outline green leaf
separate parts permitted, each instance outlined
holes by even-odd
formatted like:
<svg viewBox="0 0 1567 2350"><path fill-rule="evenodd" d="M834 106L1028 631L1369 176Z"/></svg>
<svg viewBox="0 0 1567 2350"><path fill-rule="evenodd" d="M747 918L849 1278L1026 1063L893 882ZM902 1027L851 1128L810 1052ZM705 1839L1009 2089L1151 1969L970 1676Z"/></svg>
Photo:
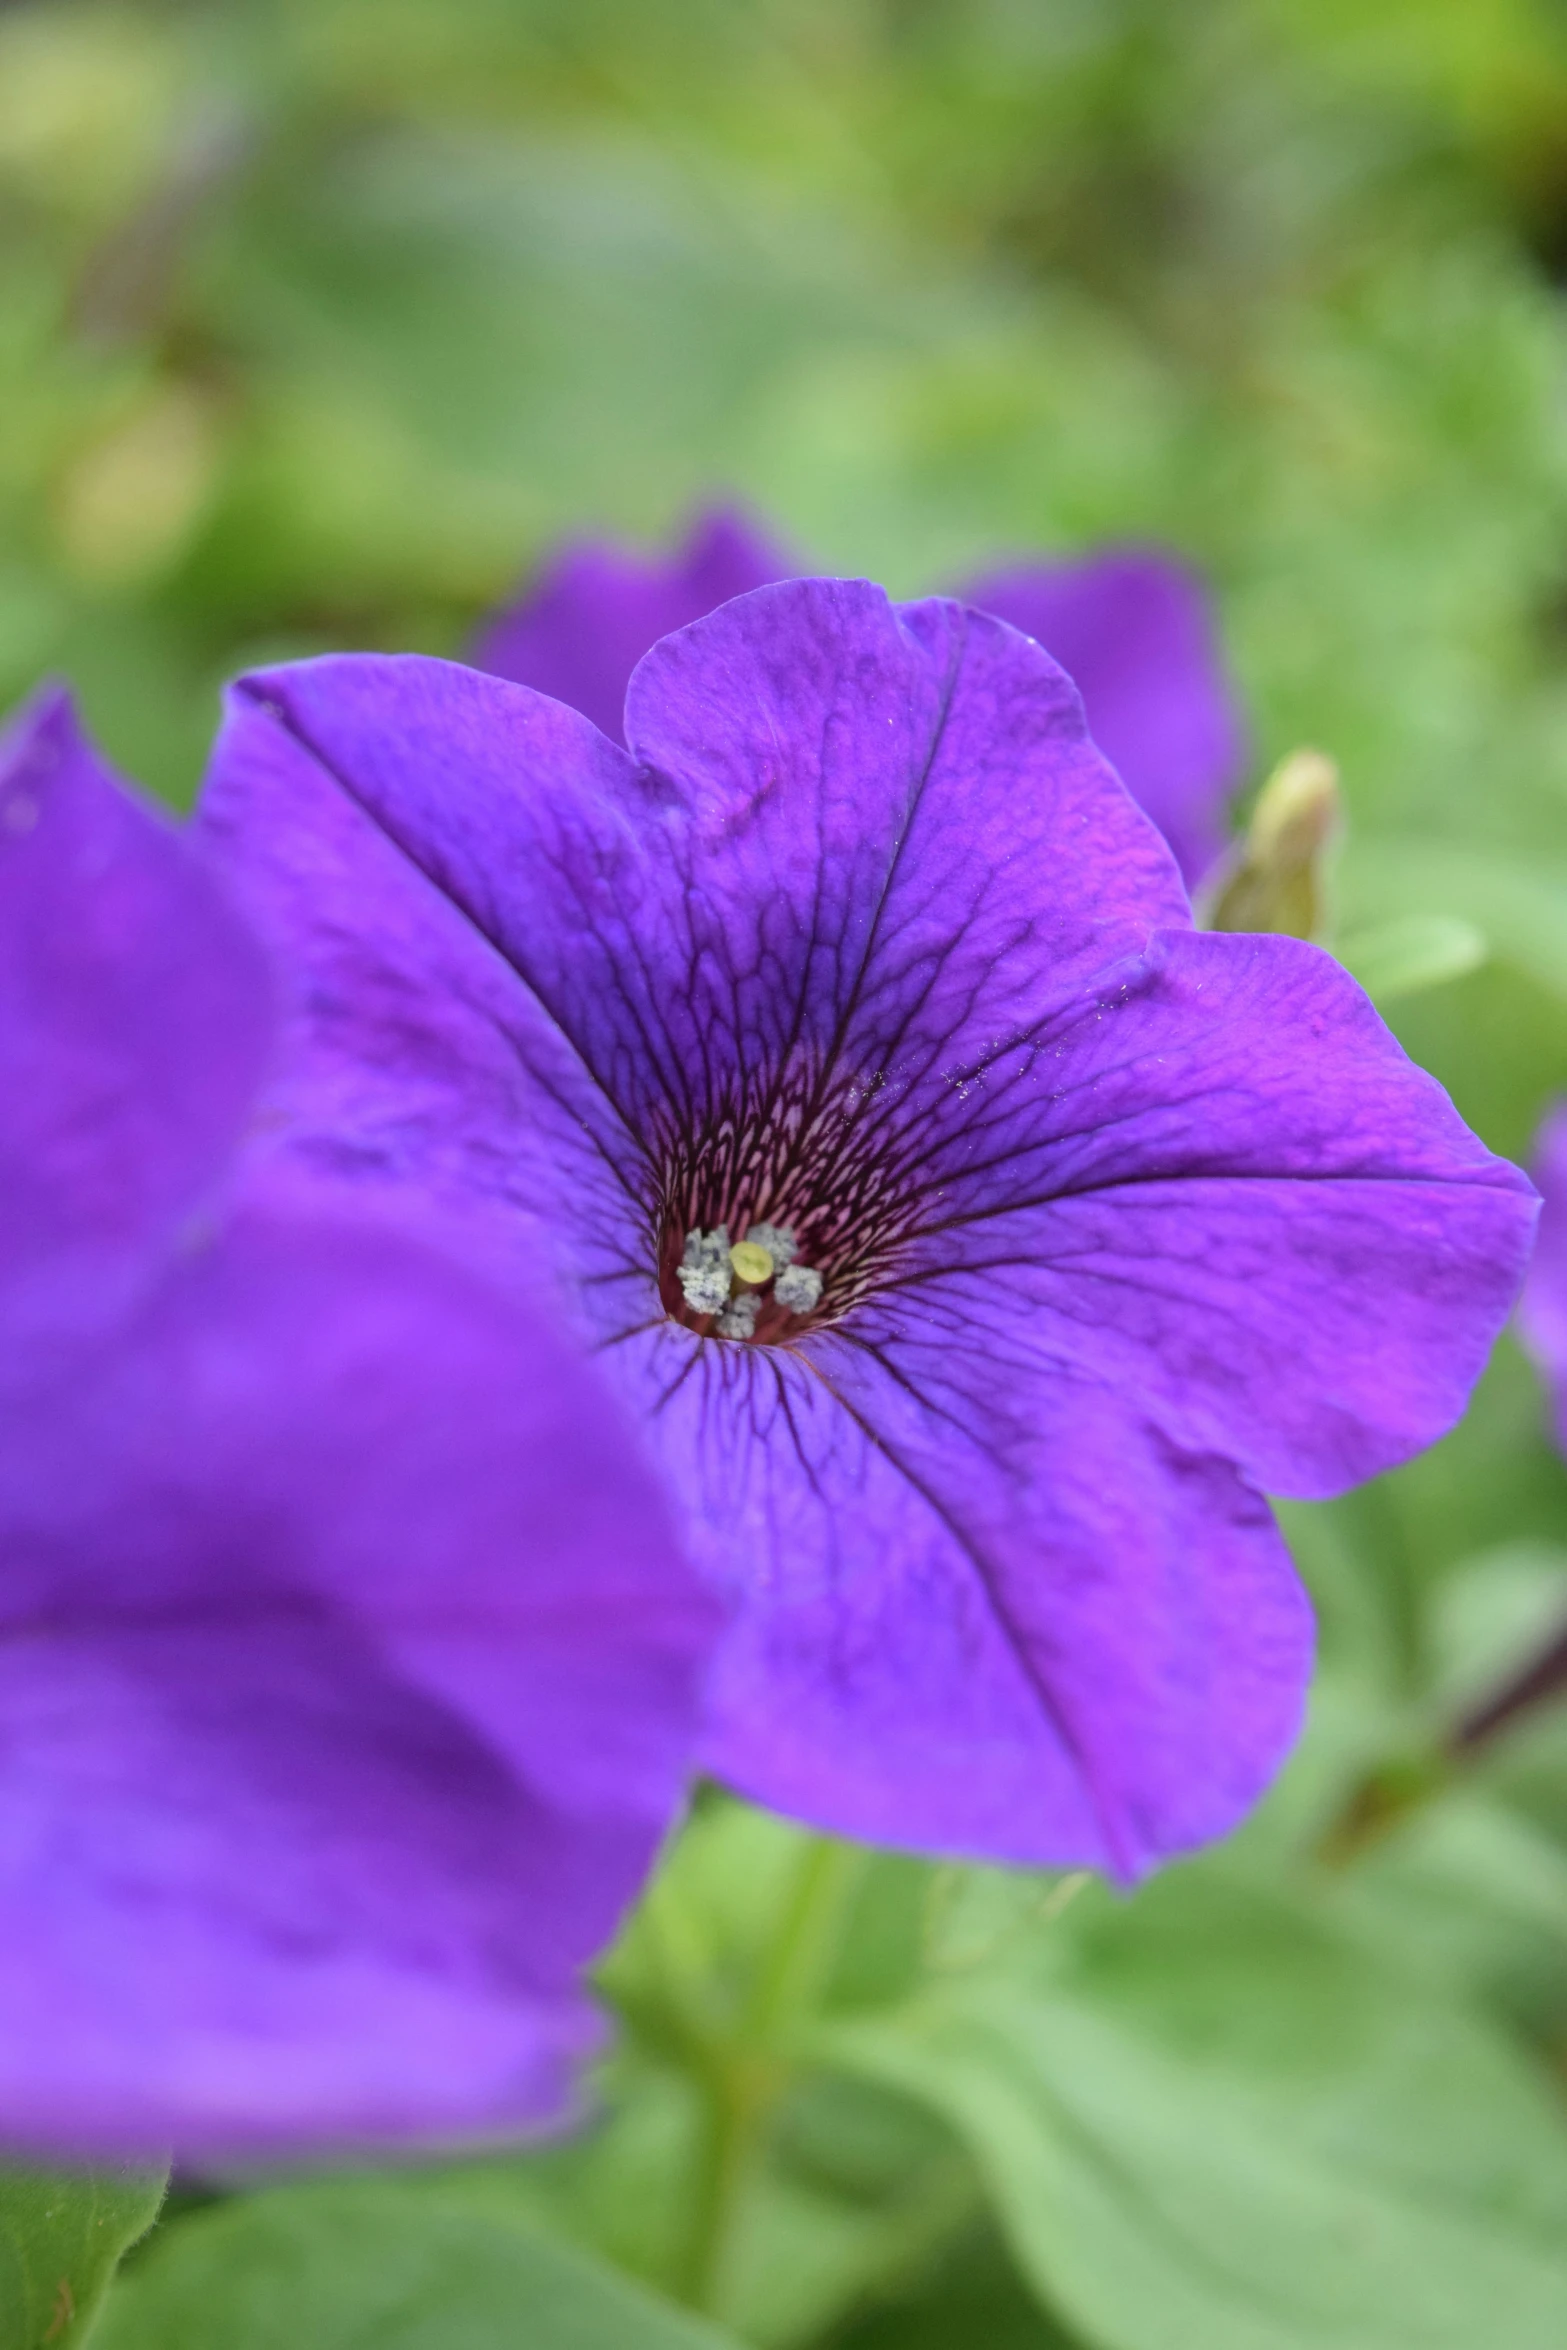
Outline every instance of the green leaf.
<svg viewBox="0 0 1567 2350"><path fill-rule="evenodd" d="M1513 962L1558 998L1567 994L1567 872L1547 857L1527 862L1489 852L1469 843L1422 845L1415 837L1394 841L1365 838L1354 843L1356 902L1375 907L1389 924L1469 926L1490 943L1493 952Z"/></svg>
<svg viewBox="0 0 1567 2350"><path fill-rule="evenodd" d="M1567 2337L1567 2120L1508 2043L1436 1986L1399 1972L1312 1917L1209 1864L1177 1870L1116 1910L1105 1897L1087 1931L1042 1943L1030 1964L978 1972L927 1992L897 2019L838 2028L837 2057L927 2099L969 2139L1017 2258L1043 2298L1106 2350L1474 2350L1548 2350Z"/></svg>
<svg viewBox="0 0 1567 2350"><path fill-rule="evenodd" d="M1567 1549L1560 1544L1528 1539L1501 1544L1461 1563L1439 1586L1431 1611L1431 1657L1436 1698L1449 1718L1469 1709L1524 1668L1555 1639L1567 1621Z"/></svg>
<svg viewBox="0 0 1567 2350"><path fill-rule="evenodd" d="M1341 1898L1345 1915L1408 1973L1422 1973L1485 2002L1546 2043L1560 2033L1563 2002L1562 1954L1567 1945L1567 1849L1484 1783L1450 1789L1439 1803L1429 1804L1368 1850L1346 1880Z"/></svg>
<svg viewBox="0 0 1567 2350"><path fill-rule="evenodd" d="M116 2170L66 2173L6 2170L0 2173L0 2350L63 2350L84 2340L116 2265L125 2250L152 2225L167 2183L164 2171Z"/></svg>
<svg viewBox="0 0 1567 2350"><path fill-rule="evenodd" d="M972 2234L953 2254L908 2290L874 2304L833 2339L832 2350L1073 2350L1080 2337L1070 2337L1039 2307L988 2230Z"/></svg>
<svg viewBox="0 0 1567 2350"><path fill-rule="evenodd" d="M794 2060L797 2035L833 2004L888 2004L916 1981L927 1925L929 1874L916 1863L860 1851L709 1792L664 1865L601 1976L628 2025L604 2084L610 2110L599 2126L567 2142L446 2172L446 2187L478 2209L536 2219L669 2294L700 2305L765 2350L817 2341L841 2314L927 2261L970 2218L976 2198L971 2164L923 2106L860 2081L814 2077ZM982 1902L975 1920L953 1886L949 1903L958 1939L993 1940L1010 1914ZM1022 1887L1032 1916L1041 1889L1012 1877L1006 1888Z"/></svg>
<svg viewBox="0 0 1567 2350"><path fill-rule="evenodd" d="M652 2067L628 2063L616 2069L609 2115L601 2126L559 2149L446 2174L442 2192L496 2218L531 2221L608 2259L660 2291L682 2298L700 2285L716 2318L767 2350L813 2342L848 2308L925 2262L972 2214L976 2201L971 2168L924 2108L869 2084L840 2078L779 2085L779 2104L726 2168L734 2180L709 2276L698 2281L691 2260L693 2228L701 2223L711 2140L697 2084Z"/></svg>
<svg viewBox="0 0 1567 2350"><path fill-rule="evenodd" d="M451 2201L434 2184L362 2177L291 2186L228 2203L178 2222L110 2298L93 2350L317 2350L510 2350L684 2350L724 2350L729 2338L661 2303L590 2257L516 2225L501 2223Z"/></svg>
<svg viewBox="0 0 1567 2350"><path fill-rule="evenodd" d="M1473 923L1445 915L1412 915L1359 932L1335 946L1338 957L1374 999L1384 1004L1467 975L1485 962L1490 949L1485 936Z"/></svg>

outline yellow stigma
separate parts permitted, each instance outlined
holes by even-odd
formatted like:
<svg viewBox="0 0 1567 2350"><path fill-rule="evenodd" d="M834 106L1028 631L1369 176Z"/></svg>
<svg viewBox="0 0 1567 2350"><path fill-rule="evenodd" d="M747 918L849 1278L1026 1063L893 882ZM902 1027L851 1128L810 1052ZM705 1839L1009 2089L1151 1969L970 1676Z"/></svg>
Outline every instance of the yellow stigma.
<svg viewBox="0 0 1567 2350"><path fill-rule="evenodd" d="M742 1240L729 1248L729 1261L735 1274L742 1283L758 1287L773 1277L774 1261L769 1251L758 1243Z"/></svg>

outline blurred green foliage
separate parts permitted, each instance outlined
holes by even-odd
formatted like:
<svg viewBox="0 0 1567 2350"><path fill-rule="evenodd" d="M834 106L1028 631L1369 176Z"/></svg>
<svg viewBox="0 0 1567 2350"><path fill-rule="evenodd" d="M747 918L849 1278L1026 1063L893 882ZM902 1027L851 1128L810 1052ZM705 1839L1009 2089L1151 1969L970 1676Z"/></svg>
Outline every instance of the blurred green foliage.
<svg viewBox="0 0 1567 2350"><path fill-rule="evenodd" d="M60 669L120 762L175 803L194 790L222 676L255 657L358 644L449 650L558 534L590 527L656 540L714 489L740 494L813 564L923 590L1003 553L1156 537L1185 549L1214 582L1262 773L1303 742L1338 761L1349 828L1335 893L1344 952L1492 1144L1519 1155L1567 1069L1567 62L1567 9L1545 0L758 0L132 0L0 7L0 703ZM174 2215L134 2257L103 2339L302 2340L544 2342L529 2272L567 2342L679 2338L588 2264L603 2260L761 2344L868 2350L1556 2350L1567 2337L1567 1720L1543 1710L1468 1748L1454 1729L1567 1611L1567 1487L1531 1373L1505 1345L1463 1429L1423 1461L1338 1505L1287 1513L1323 1621L1311 1732L1284 1783L1233 1845L1121 1903L1097 1889L848 1853L709 1798L605 1975L627 2023L598 2125L564 2148ZM557 2274L537 2234L578 2247Z"/></svg>
<svg viewBox="0 0 1567 2350"><path fill-rule="evenodd" d="M612 2271L539 2232L468 2208L438 2186L383 2180L330 2180L231 2199L168 2230L145 2265L121 2281L94 2341L105 2350L270 2350L275 2344L333 2350L493 2350L498 2344L526 2344L526 2350L735 2350L727 2336L661 2305Z"/></svg>

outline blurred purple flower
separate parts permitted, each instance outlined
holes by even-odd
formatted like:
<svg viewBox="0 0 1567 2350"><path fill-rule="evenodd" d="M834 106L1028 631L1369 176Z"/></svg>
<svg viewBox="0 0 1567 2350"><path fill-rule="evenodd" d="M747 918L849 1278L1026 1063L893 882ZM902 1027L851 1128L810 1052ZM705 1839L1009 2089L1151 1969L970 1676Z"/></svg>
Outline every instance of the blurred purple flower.
<svg viewBox="0 0 1567 2350"><path fill-rule="evenodd" d="M1557 1443L1567 1452L1567 1103L1558 1103L1544 1119L1535 1145L1534 1166L1542 1200L1538 1239L1520 1308L1519 1326L1526 1345L1544 1375L1550 1390Z"/></svg>
<svg viewBox="0 0 1567 2350"><path fill-rule="evenodd" d="M833 1829L923 1847L1136 1871L1229 1826L1261 1789L1295 1734L1310 1660L1309 1612L1262 1494L1328 1495L1410 1454L1454 1421L1516 1292L1533 1217L1531 1187L1478 1143L1338 964L1294 939L1197 934L1170 855L1089 743L1069 680L1028 638L949 602L896 607L868 584L807 580L745 595L647 654L627 698L629 757L566 705L467 669L416 658L332 658L254 677L236 688L204 803L204 829L301 976L288 1072L272 1096L280 1150L376 1193L412 1185L494 1251L551 1267L568 1318L646 1415L696 1557L739 1609L719 1656L705 1759L743 1791Z"/></svg>
<svg viewBox="0 0 1567 2350"><path fill-rule="evenodd" d="M263 956L188 841L121 790L55 694L18 722L0 752L0 1650L0 2138L75 2150L176 2148L197 2153L518 2126L558 2112L596 2024L575 1977L633 1892L679 1794L712 1612L675 1553L658 1499L595 1379L525 1294L475 1270L403 1201L331 1198L277 1162L258 1177L245 1138L275 1043L276 1007Z"/></svg>
<svg viewBox="0 0 1567 2350"><path fill-rule="evenodd" d="M1188 886L1195 887L1224 847L1224 811L1242 776L1244 738L1204 592L1191 571L1164 552L1119 548L1068 564L1022 564L986 575L957 591L962 599L1034 637L1069 674L1081 694L1094 740L1171 845ZM743 592L793 576L799 567L737 515L721 510L698 517L683 547L669 558L643 557L613 545L579 544L563 548L524 595L481 630L472 655L477 666L567 701L614 740L621 740L625 692L634 666L654 643Z"/></svg>
<svg viewBox="0 0 1567 2350"><path fill-rule="evenodd" d="M669 556L645 556L619 545L593 542L568 544L557 553L518 601L494 616L480 632L471 656L477 667L551 695L583 713L609 738L622 743L626 688L634 668L652 645L743 593L793 575L797 566L738 514L719 509L697 517L682 548Z"/></svg>

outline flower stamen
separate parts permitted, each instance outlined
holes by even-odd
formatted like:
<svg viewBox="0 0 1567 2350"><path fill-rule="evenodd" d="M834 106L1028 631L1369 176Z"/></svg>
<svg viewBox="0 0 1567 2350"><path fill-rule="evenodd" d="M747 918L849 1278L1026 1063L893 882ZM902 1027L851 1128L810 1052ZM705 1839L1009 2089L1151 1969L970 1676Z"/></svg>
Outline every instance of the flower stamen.
<svg viewBox="0 0 1567 2350"><path fill-rule="evenodd" d="M730 1244L728 1224L719 1223L706 1230L696 1226L685 1234L674 1274L682 1300L674 1315L699 1331L732 1340L769 1342L791 1333L798 1323L814 1312L824 1292L824 1275L817 1269L798 1264L798 1239L790 1228L764 1223L750 1224L741 1240Z"/></svg>
<svg viewBox="0 0 1567 2350"><path fill-rule="evenodd" d="M793 1314L804 1315L813 1311L820 1300L824 1286L822 1274L818 1270L795 1263L789 1263L779 1271L774 1284L774 1294L778 1302Z"/></svg>
<svg viewBox="0 0 1567 2350"><path fill-rule="evenodd" d="M732 1284L727 1226L719 1225L709 1232L695 1230L686 1236L682 1261L676 1276L688 1307L697 1315L718 1314L728 1303Z"/></svg>
<svg viewBox="0 0 1567 2350"><path fill-rule="evenodd" d="M766 1251L776 1268L786 1268L792 1263L799 1251L795 1234L791 1230L764 1221L750 1224L746 1234L745 1245L758 1247Z"/></svg>
<svg viewBox="0 0 1567 2350"><path fill-rule="evenodd" d="M755 1293L738 1295L719 1316L716 1327L719 1335L733 1339L752 1339L755 1335L761 1300Z"/></svg>

